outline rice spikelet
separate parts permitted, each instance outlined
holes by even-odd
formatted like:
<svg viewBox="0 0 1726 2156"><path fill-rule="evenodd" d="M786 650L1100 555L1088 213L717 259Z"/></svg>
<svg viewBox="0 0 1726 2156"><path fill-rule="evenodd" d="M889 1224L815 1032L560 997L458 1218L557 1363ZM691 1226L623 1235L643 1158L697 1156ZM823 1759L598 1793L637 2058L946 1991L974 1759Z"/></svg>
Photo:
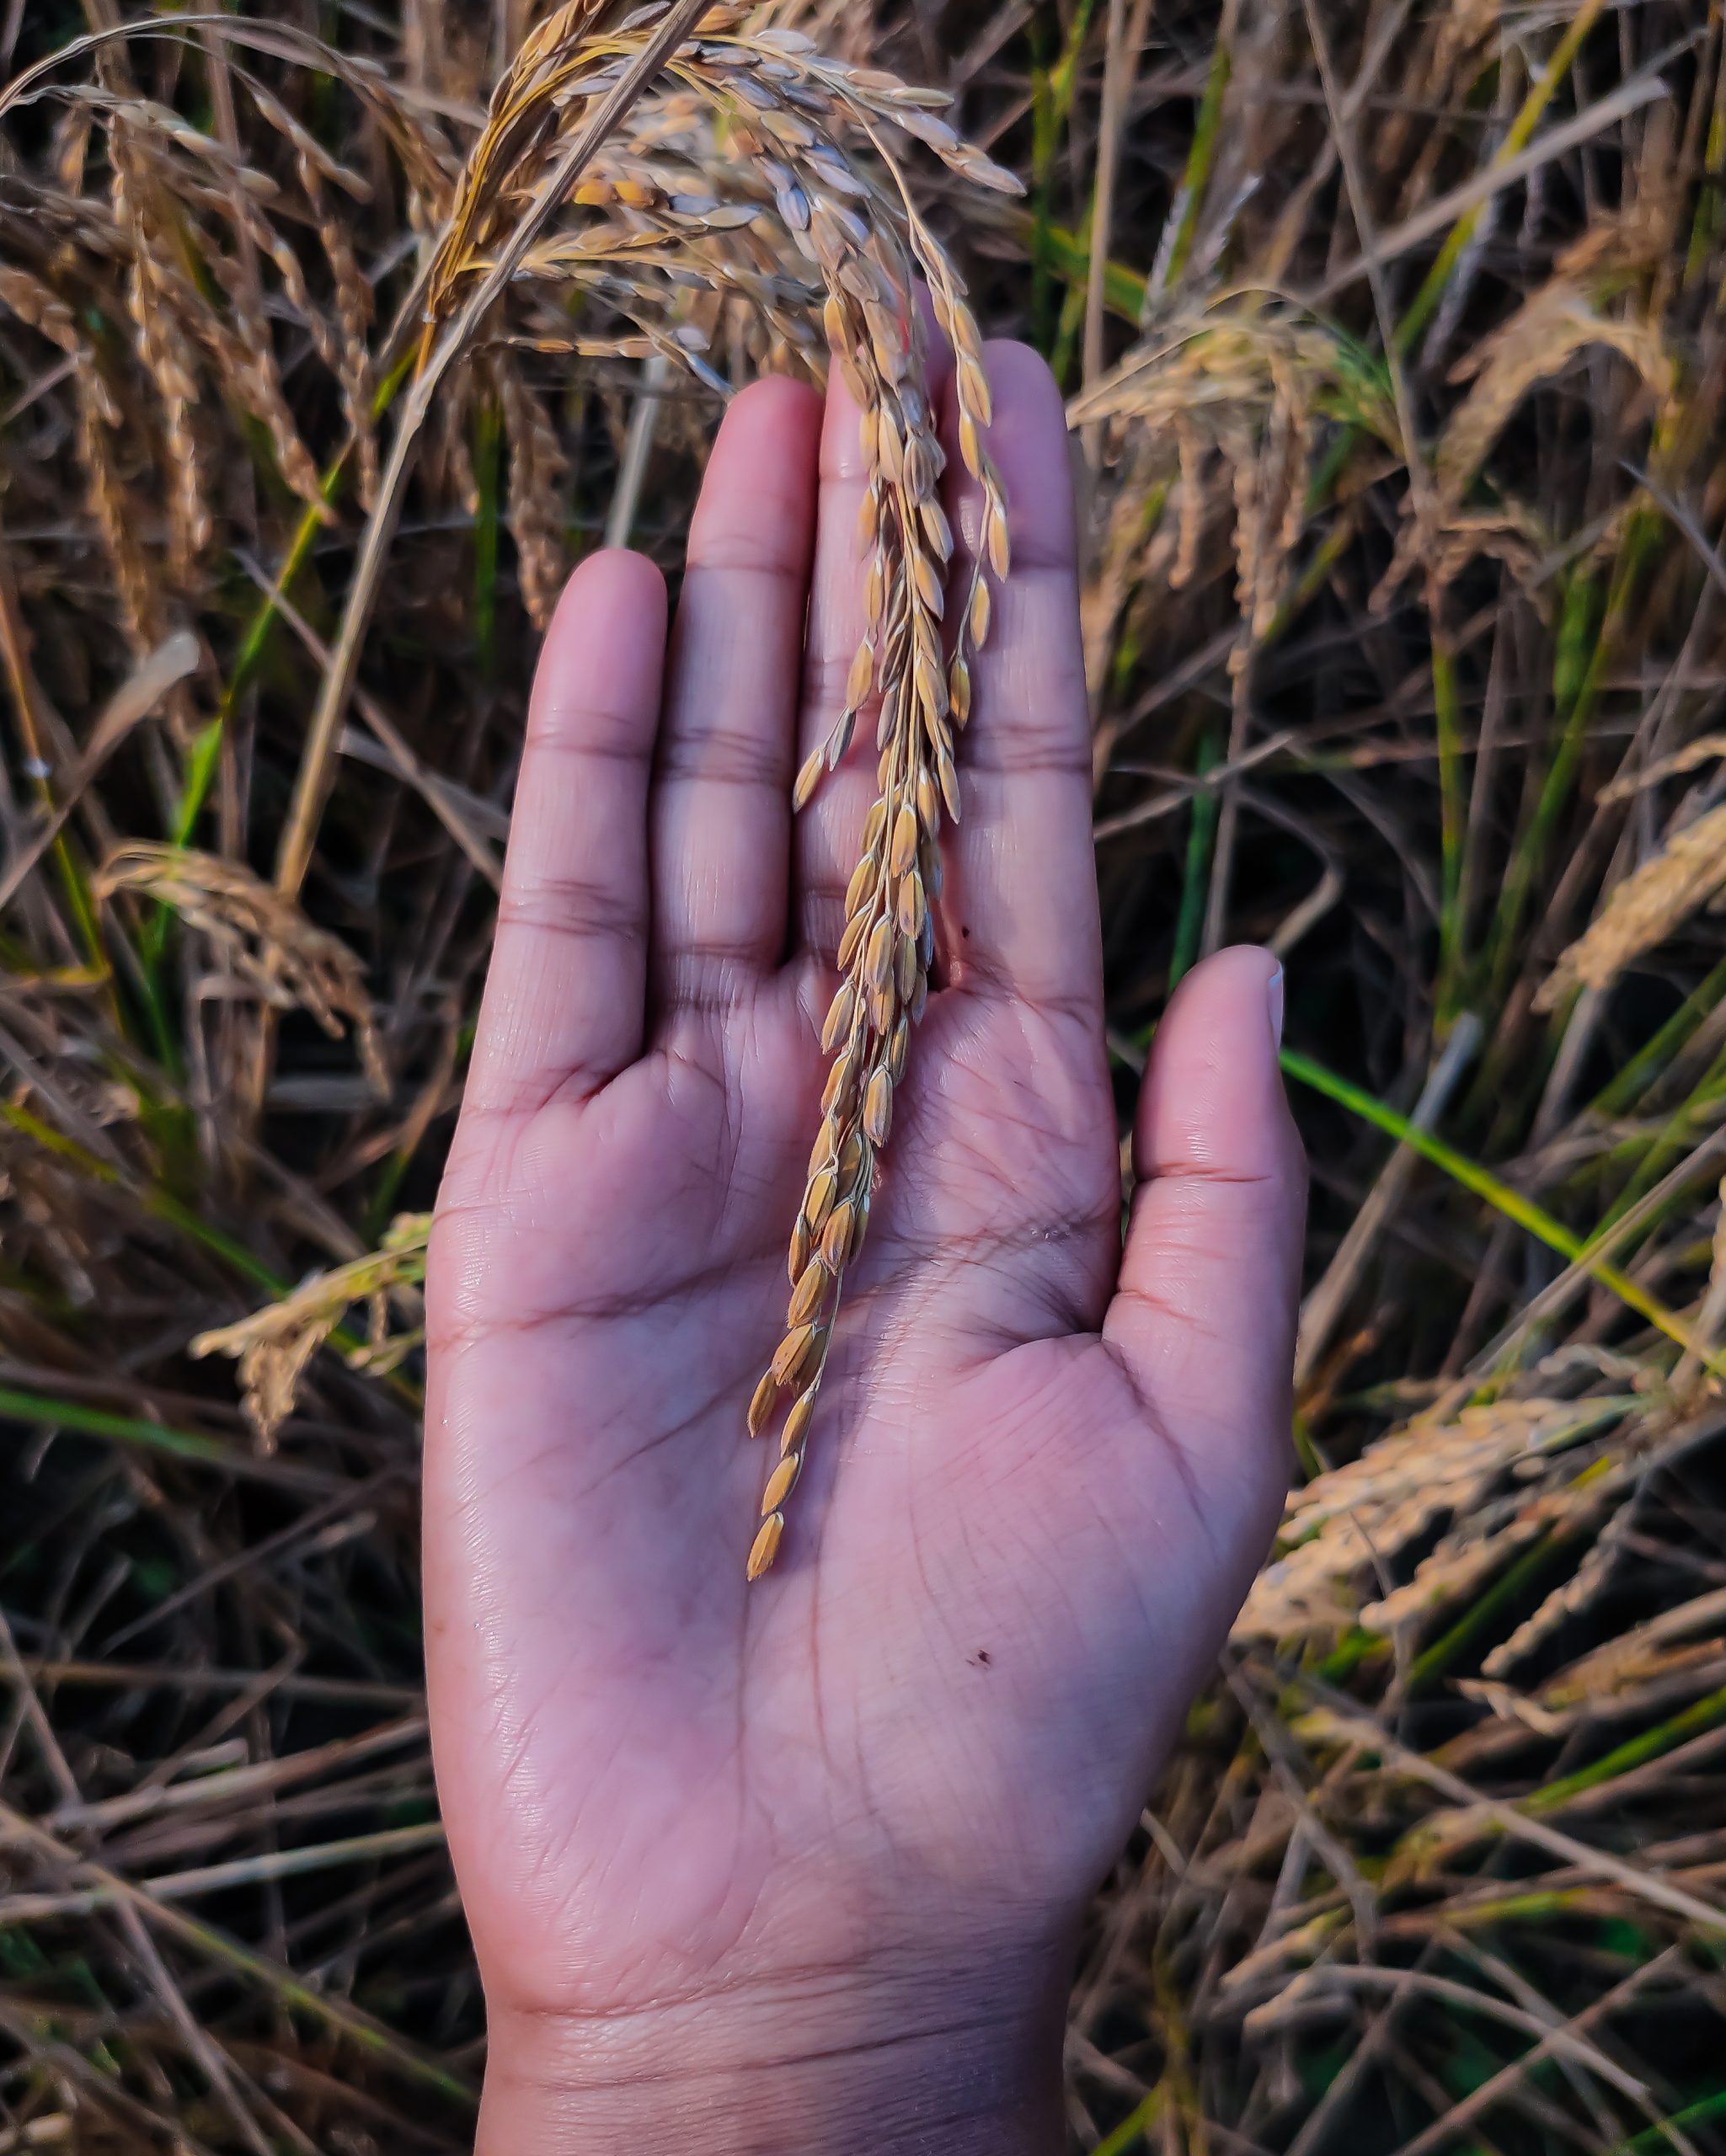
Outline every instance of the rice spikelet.
<svg viewBox="0 0 1726 2156"><path fill-rule="evenodd" d="M195 1358L219 1353L237 1360L246 1414L262 1450L272 1450L281 1425L294 1410L303 1372L356 1301L368 1305L367 1337L345 1350L350 1366L381 1375L396 1368L424 1337L419 1326L392 1335L387 1329L391 1299L423 1283L432 1215L404 1214L396 1217L379 1250L306 1279L291 1294L230 1326L208 1331L194 1337L188 1351Z"/></svg>
<svg viewBox="0 0 1726 2156"><path fill-rule="evenodd" d="M1534 999L1536 1010L1552 1010L1576 988L1606 989L1625 967L1662 941L1726 885L1726 804L1707 810L1670 841L1666 847L1618 884L1583 935L1566 950Z"/></svg>
<svg viewBox="0 0 1726 2156"><path fill-rule="evenodd" d="M1323 1640L1355 1623L1384 1631L1451 1602L1501 1562L1505 1552L1545 1530L1542 1495L1515 1492L1497 1513L1486 1500L1505 1473L1538 1456L1559 1451L1622 1417L1629 1402L1616 1400L1571 1402L1538 1397L1465 1408L1450 1422L1419 1419L1371 1446L1360 1458L1318 1476L1290 1497L1276 1556L1258 1577L1233 1629L1236 1641ZM1384 1572L1447 1515L1455 1522L1402 1588L1391 1588Z"/></svg>
<svg viewBox="0 0 1726 2156"><path fill-rule="evenodd" d="M150 841L132 841L119 849L105 863L95 886L98 896L107 899L123 891L145 895L168 907L209 938L238 978L273 1009L303 1008L334 1038L351 1027L368 1077L381 1096L389 1091L361 958L337 937L315 925L245 866L195 851Z"/></svg>

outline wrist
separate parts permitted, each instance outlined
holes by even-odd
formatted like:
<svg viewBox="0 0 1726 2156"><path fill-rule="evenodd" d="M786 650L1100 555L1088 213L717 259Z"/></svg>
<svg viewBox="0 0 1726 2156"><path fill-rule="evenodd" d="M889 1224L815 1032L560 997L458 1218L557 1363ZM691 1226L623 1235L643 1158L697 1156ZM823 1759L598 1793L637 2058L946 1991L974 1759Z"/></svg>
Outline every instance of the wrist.
<svg viewBox="0 0 1726 2156"><path fill-rule="evenodd" d="M1034 1969L974 1977L948 1970L878 1990L842 1970L788 1979L740 1994L715 1993L614 2015L493 2015L477 2156L596 2156L628 2147L634 2155L824 2156L828 2150L885 2156L1050 2156L1061 2147L1061 2043L1066 1970L1054 1957Z"/></svg>

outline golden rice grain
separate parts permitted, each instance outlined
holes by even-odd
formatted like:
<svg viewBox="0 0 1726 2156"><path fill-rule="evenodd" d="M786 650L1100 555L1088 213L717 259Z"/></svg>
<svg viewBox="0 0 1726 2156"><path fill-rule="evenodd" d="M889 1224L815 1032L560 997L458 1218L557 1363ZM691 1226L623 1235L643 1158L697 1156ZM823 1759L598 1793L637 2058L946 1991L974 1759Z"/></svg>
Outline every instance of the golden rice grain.
<svg viewBox="0 0 1726 2156"><path fill-rule="evenodd" d="M781 1449L783 1456L799 1451L804 1441L814 1412L815 1392L811 1389L804 1393L794 1403L788 1416L782 1436Z"/></svg>
<svg viewBox="0 0 1726 2156"><path fill-rule="evenodd" d="M762 1433L776 1411L780 1389L777 1380L769 1370L759 1381L751 1401L747 1417L749 1435L757 1437Z"/></svg>
<svg viewBox="0 0 1726 2156"><path fill-rule="evenodd" d="M784 1522L783 1514L774 1511L763 1521L752 1544L747 1561L746 1576L752 1582L761 1577L772 1564L777 1555L783 1532Z"/></svg>
<svg viewBox="0 0 1726 2156"><path fill-rule="evenodd" d="M788 1308L786 1321L788 1327L799 1327L812 1319L820 1307L831 1277L819 1256L809 1262L794 1288Z"/></svg>
<svg viewBox="0 0 1726 2156"><path fill-rule="evenodd" d="M821 1327L803 1321L788 1331L773 1358L770 1371L777 1384L783 1389L794 1390L805 1380L824 1349L826 1336Z"/></svg>
<svg viewBox="0 0 1726 2156"><path fill-rule="evenodd" d="M763 1493L762 1506L765 1513L776 1513L790 1493L799 1477L802 1458L801 1452L794 1450L783 1455L771 1476Z"/></svg>

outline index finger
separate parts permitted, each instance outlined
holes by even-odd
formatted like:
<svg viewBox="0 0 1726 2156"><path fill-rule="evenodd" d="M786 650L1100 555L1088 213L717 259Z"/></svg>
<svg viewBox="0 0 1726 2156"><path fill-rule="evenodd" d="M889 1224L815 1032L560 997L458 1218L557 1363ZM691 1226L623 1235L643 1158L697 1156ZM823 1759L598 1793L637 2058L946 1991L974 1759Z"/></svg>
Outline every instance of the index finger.
<svg viewBox="0 0 1726 2156"><path fill-rule="evenodd" d="M655 565L639 554L607 550L590 557L575 570L548 632L537 673L514 808L494 951L464 1101L464 1113L531 1114L572 1088L581 1098L598 1090L640 1052L644 1029L648 921L647 798L659 715L666 606L664 582Z"/></svg>

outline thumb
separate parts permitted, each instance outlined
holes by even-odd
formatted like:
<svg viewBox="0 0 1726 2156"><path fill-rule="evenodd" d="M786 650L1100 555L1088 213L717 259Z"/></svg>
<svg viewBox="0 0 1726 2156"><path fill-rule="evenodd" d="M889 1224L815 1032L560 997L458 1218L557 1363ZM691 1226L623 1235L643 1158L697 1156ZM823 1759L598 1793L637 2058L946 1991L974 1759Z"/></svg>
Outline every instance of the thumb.
<svg viewBox="0 0 1726 2156"><path fill-rule="evenodd" d="M1242 946L1216 953L1180 984L1157 1030L1136 1113L1132 1158L1137 1182L1118 1288L1104 1322L1103 1337L1131 1377L1150 1420L1187 1459L1194 1487L1220 1524L1232 1519L1256 1563L1285 1490L1291 1419L1291 1380L1305 1208L1306 1166L1278 1069L1283 985L1281 967L1269 951Z"/></svg>

